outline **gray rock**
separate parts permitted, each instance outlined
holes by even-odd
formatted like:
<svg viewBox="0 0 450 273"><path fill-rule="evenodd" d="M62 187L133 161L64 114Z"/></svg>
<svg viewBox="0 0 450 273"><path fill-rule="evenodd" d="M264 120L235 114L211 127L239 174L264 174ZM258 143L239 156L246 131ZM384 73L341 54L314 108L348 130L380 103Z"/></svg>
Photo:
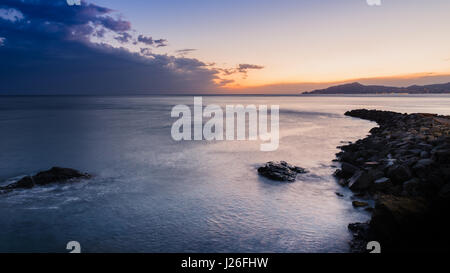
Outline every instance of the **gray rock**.
<svg viewBox="0 0 450 273"><path fill-rule="evenodd" d="M448 183L442 187L439 193L439 196L442 198L449 198L450 196L450 183Z"/></svg>
<svg viewBox="0 0 450 273"><path fill-rule="evenodd" d="M430 156L429 152L425 151L422 151L420 155L421 158L429 158Z"/></svg>
<svg viewBox="0 0 450 273"><path fill-rule="evenodd" d="M15 183L10 184L5 187L0 187L0 190L4 190L21 189L28 189L33 187L34 185L34 183L32 177L28 176L24 177Z"/></svg>
<svg viewBox="0 0 450 273"><path fill-rule="evenodd" d="M395 165L391 167L390 167L388 171L388 177L391 178L392 182L396 184L400 184L408 180L412 177L412 174L410 170L407 166L403 165Z"/></svg>
<svg viewBox="0 0 450 273"><path fill-rule="evenodd" d="M433 146L429 144L423 143L419 143L417 146L422 149L426 151L428 151L432 150Z"/></svg>
<svg viewBox="0 0 450 273"><path fill-rule="evenodd" d="M384 190L388 189L391 185L391 181L390 179L386 177L382 177L374 181L374 188L377 190Z"/></svg>
<svg viewBox="0 0 450 273"><path fill-rule="evenodd" d="M269 162L265 164L265 166L258 168L258 173L270 179L280 181L294 182L296 178L297 174L306 173L307 171L303 168L292 165L284 161L278 162Z"/></svg>
<svg viewBox="0 0 450 273"><path fill-rule="evenodd" d="M72 179L90 178L92 176L88 175L90 174L82 173L74 169L67 168L53 167L53 168L47 171L40 172L34 176L33 175L33 180L36 185L44 185L52 183L61 183L66 182Z"/></svg>
<svg viewBox="0 0 450 273"><path fill-rule="evenodd" d="M354 252L360 253L367 252L366 247L368 240L369 242L370 227L369 223L350 223L348 226L349 231L352 233L353 238L351 242L350 243L351 251Z"/></svg>
<svg viewBox="0 0 450 273"><path fill-rule="evenodd" d="M422 150L418 149L412 149L407 151L408 154L417 155L417 156L421 154Z"/></svg>
<svg viewBox="0 0 450 273"><path fill-rule="evenodd" d="M378 169L370 169L368 172L370 176L371 176L373 180L377 180L384 177L385 176L384 172Z"/></svg>
<svg viewBox="0 0 450 273"><path fill-rule="evenodd" d="M434 158L435 158L437 162L442 163L450 163L450 149L439 149L441 150L436 150L434 153Z"/></svg>
<svg viewBox="0 0 450 273"><path fill-rule="evenodd" d="M343 162L341 168L343 177L347 177L347 178L352 176L359 170L360 170L359 168L349 163L345 162Z"/></svg>
<svg viewBox="0 0 450 273"><path fill-rule="evenodd" d="M68 168L53 167L49 170L40 172L32 177L28 176L25 177L16 182L6 186L7 187L0 187L0 190L25 189L31 188L37 185L45 185L53 183L62 183L74 180L81 179L87 179L92 177L86 173L82 173L76 170Z"/></svg>
<svg viewBox="0 0 450 273"><path fill-rule="evenodd" d="M343 187L348 185L348 180L343 178L342 178L338 180L338 184L342 186L343 186Z"/></svg>
<svg viewBox="0 0 450 273"><path fill-rule="evenodd" d="M417 162L412 168L412 169L417 175L418 176L422 178L426 177L428 175L428 171L430 167L434 162L432 159L422 159L418 161Z"/></svg>
<svg viewBox="0 0 450 273"><path fill-rule="evenodd" d="M414 179L409 180L404 183L403 184L403 193L404 195L415 196L419 193L418 192L417 190L420 182L420 180L416 178L412 178Z"/></svg>
<svg viewBox="0 0 450 273"><path fill-rule="evenodd" d="M351 177L349 181L348 186L352 191L360 191L368 189L370 186L372 181L371 177L367 172L363 171L358 171Z"/></svg>

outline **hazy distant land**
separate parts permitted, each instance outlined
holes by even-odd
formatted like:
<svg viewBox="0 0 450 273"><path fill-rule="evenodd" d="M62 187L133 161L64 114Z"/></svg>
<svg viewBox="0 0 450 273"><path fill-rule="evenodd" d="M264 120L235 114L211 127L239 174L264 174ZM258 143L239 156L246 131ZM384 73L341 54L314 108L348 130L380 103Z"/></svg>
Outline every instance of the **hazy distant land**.
<svg viewBox="0 0 450 273"><path fill-rule="evenodd" d="M307 92L303 92L302 94L312 95L319 94L394 94L450 94L450 83L426 85L421 86L419 85L414 85L407 87L396 87L376 85L364 85L357 82L352 83L334 86L324 89L319 89Z"/></svg>

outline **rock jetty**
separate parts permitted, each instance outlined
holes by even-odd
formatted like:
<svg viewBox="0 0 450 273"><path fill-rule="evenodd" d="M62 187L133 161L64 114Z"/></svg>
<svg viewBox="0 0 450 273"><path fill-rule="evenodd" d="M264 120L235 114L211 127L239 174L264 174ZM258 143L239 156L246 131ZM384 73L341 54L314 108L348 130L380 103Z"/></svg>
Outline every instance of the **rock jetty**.
<svg viewBox="0 0 450 273"><path fill-rule="evenodd" d="M446 250L450 241L450 223L449 219L450 205L450 116L443 116L432 114L404 114L386 111L360 109L346 112L345 115L377 122L379 126L371 129L370 135L363 139L340 147L342 151L337 154L337 158L343 165L334 173L340 185L349 187L356 194L369 196L376 201L371 220L367 223L354 223L349 225L349 230L354 234L354 239L351 245L354 252L364 252L367 241L379 241L383 252L396 251L435 251Z"/></svg>

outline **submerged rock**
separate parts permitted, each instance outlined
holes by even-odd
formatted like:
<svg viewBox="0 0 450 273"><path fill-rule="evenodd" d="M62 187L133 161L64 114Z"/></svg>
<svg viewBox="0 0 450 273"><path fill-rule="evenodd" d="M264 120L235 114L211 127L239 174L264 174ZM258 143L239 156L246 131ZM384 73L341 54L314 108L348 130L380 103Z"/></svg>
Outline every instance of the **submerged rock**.
<svg viewBox="0 0 450 273"><path fill-rule="evenodd" d="M62 183L70 181L75 181L79 179L88 179L92 177L89 174L80 172L74 169L66 168L54 167L49 170L40 172L33 176L26 176L14 183L8 185L4 187L0 187L0 190L5 191L9 191L15 189L28 189L33 187L36 185L45 185L53 183Z"/></svg>
<svg viewBox="0 0 450 273"><path fill-rule="evenodd" d="M276 162L266 162L265 166L258 168L258 173L270 179L280 181L294 182L296 178L297 174L307 173L307 171L303 168L292 165L284 161Z"/></svg>

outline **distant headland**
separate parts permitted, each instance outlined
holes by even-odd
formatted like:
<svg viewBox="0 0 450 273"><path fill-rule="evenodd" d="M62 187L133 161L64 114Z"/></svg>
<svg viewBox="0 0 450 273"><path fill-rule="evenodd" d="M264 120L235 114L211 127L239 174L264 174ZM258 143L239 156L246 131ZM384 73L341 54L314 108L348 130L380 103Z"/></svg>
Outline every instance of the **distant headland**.
<svg viewBox="0 0 450 273"><path fill-rule="evenodd" d="M302 95L315 95L338 94L450 94L450 83L426 85L421 86L419 85L414 85L407 87L396 87L377 85L364 85L357 82L352 83L334 86L324 89L319 89L307 92L303 92Z"/></svg>

